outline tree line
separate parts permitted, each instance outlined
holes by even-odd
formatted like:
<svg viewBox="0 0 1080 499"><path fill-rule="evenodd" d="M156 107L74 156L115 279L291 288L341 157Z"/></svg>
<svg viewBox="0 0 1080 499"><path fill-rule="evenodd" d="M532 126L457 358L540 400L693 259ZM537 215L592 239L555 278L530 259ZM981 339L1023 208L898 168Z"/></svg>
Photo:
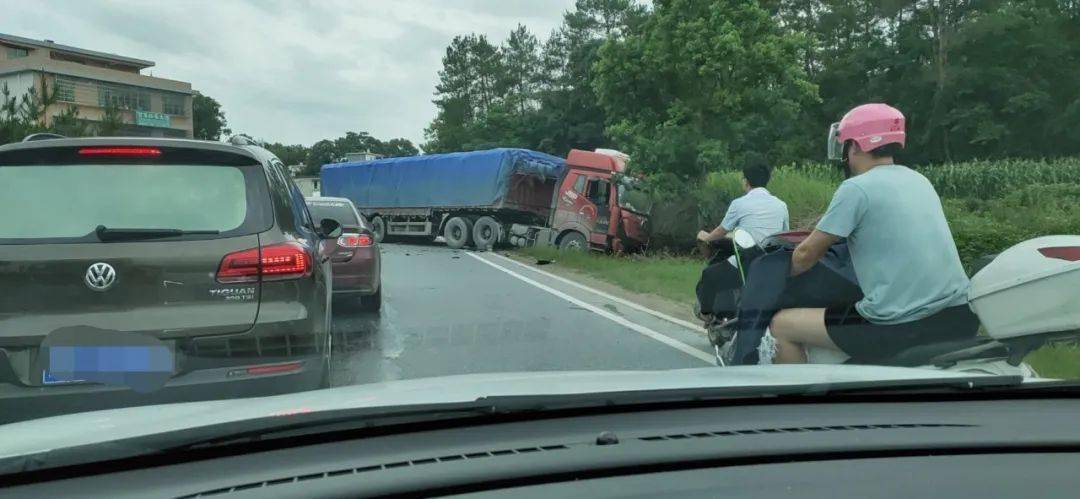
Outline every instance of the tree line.
<svg viewBox="0 0 1080 499"><path fill-rule="evenodd" d="M542 43L526 26L518 25L500 46L493 45L484 34L466 34L455 37L446 49L435 92L437 115L425 131L424 151L430 153L503 147L523 147L563 155L571 148L590 148L606 144L604 112L591 90L595 74L592 67L604 42L639 28L647 17L647 9L632 0L579 0L574 10L565 13L562 24Z"/></svg>
<svg viewBox="0 0 1080 499"><path fill-rule="evenodd" d="M28 135L36 133L52 133L74 137L95 135L100 136L116 135L123 126L123 122L120 108L110 103L105 107L102 119L92 123L80 118L78 109L73 106L69 106L62 110L47 124L45 117L48 108L59 101L55 93L47 84L43 84L40 91L36 88L31 88L21 96L15 96L5 82L0 88L0 144L20 141Z"/></svg>
<svg viewBox="0 0 1080 499"><path fill-rule="evenodd" d="M304 165L300 175L317 175L322 165L340 160L348 153L359 152L368 152L384 157L410 156L419 154L419 150L410 140L403 138L380 140L365 132L348 131L343 136L333 139L322 139L307 147L301 144L286 144L279 142L270 142L242 134L273 153L287 166ZM195 138L205 140L219 140L222 135L228 135L232 132L227 126L227 121L219 103L212 98L196 93L197 100L192 103L196 108L193 112L194 118Z"/></svg>
<svg viewBox="0 0 1080 499"><path fill-rule="evenodd" d="M497 47L479 34L458 35L447 47L435 92L437 114L425 132L427 152L522 146L563 156L570 148L616 147L630 154L636 169L694 179L709 172L736 168L750 157L762 157L776 165L823 161L825 132L849 108L864 102L886 102L901 109L908 118L909 142L902 161L919 164L1008 157L1056 157L1080 154L1080 1L1067 0L655 0L649 7L632 0L580 0L543 44L521 24Z"/></svg>

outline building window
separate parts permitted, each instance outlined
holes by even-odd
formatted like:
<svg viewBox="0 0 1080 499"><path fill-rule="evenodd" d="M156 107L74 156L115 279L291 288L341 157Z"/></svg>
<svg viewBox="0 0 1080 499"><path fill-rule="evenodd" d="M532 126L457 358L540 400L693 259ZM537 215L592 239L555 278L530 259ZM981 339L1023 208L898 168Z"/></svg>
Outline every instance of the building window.
<svg viewBox="0 0 1080 499"><path fill-rule="evenodd" d="M123 109L150 111L150 97L149 93L141 91L133 87L125 87L109 85L101 85L99 88L99 105L103 107L114 106Z"/></svg>
<svg viewBox="0 0 1080 499"><path fill-rule="evenodd" d="M162 112L166 114L177 116L185 116L185 97L181 95L162 94Z"/></svg>
<svg viewBox="0 0 1080 499"><path fill-rule="evenodd" d="M7 59L15 59L19 58L28 57L29 53L29 50L25 48L13 47L6 47L6 55Z"/></svg>
<svg viewBox="0 0 1080 499"><path fill-rule="evenodd" d="M54 93L57 100L64 102L75 102L75 82L71 80L59 78L55 78Z"/></svg>

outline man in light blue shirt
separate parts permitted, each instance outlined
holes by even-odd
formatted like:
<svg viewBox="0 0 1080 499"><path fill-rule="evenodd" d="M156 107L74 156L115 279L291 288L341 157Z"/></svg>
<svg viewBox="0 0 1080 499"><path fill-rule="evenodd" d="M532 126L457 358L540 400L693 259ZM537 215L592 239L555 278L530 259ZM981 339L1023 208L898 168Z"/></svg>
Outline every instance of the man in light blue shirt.
<svg viewBox="0 0 1080 499"><path fill-rule="evenodd" d="M797 247L791 258L790 276L797 276L812 267L836 241L846 237L854 269L864 297L856 303L827 309L811 308L782 310L773 317L770 328L777 343L773 363L800 363L806 361L805 347L821 347L842 351L861 363L887 359L908 348L932 342L972 337L977 333L978 320L967 305L966 297L969 285L937 193L926 177L894 162L893 157L904 145L904 115L885 104L869 104L852 109L830 133L830 157L839 152L851 177L841 184L814 232Z"/></svg>
<svg viewBox="0 0 1080 499"><path fill-rule="evenodd" d="M859 314L875 324L897 324L925 318L947 307L965 305L969 284L935 190L924 176L904 166L884 163L843 182L836 192L828 210L817 226L817 230L834 236L847 238L854 268L865 297L854 305Z"/></svg>

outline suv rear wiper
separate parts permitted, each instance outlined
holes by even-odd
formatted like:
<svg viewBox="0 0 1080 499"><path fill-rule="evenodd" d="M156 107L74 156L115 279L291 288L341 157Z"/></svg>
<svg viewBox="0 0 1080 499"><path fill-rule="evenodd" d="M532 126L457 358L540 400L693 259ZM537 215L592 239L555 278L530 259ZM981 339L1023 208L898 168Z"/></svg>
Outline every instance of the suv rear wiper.
<svg viewBox="0 0 1080 499"><path fill-rule="evenodd" d="M133 240L152 239L172 237L187 235L216 235L221 232L217 230L188 230L168 228L110 228L103 225L98 225L94 231L99 240L103 242Z"/></svg>

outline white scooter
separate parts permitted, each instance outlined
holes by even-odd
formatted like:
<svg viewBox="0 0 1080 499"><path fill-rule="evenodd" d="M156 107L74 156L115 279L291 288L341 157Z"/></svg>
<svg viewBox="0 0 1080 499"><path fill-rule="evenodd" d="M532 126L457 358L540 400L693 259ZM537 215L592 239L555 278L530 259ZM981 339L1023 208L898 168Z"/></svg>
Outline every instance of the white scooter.
<svg viewBox="0 0 1080 499"><path fill-rule="evenodd" d="M1080 235L1062 235L1041 237L1022 242L1002 252L973 276L969 293L969 304L982 323L984 333L969 339L933 343L905 350L883 363L888 365L933 368L945 370L991 374L1019 375L1030 377L1038 375L1022 360L1032 351L1048 343L1080 339ZM715 324L708 331L716 351L718 365L723 365L728 348L734 343L729 335L733 332ZM850 360L845 354L827 349L809 348L807 352L808 362L816 364L840 364ZM795 245L805 237L805 233L787 233L772 237L762 244L776 246ZM737 248L748 249L755 242L744 233L733 236ZM769 352L771 337L766 330L759 353ZM739 261L736 249L735 263L742 273L747 263Z"/></svg>

